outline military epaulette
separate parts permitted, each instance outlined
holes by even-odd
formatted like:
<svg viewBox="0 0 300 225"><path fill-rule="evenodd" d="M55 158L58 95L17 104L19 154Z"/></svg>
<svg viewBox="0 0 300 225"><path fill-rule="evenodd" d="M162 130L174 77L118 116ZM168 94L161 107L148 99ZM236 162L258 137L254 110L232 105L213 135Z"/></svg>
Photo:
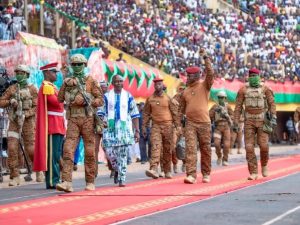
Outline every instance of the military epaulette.
<svg viewBox="0 0 300 225"><path fill-rule="evenodd" d="M44 82L43 90L43 94L46 95L53 95L55 94L55 90L53 85L49 83Z"/></svg>

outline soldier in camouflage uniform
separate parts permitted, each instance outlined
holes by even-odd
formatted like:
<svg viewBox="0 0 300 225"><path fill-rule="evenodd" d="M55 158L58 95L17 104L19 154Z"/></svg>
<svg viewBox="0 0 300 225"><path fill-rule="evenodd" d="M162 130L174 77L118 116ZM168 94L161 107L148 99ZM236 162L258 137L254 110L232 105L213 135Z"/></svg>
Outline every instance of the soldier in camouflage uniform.
<svg viewBox="0 0 300 225"><path fill-rule="evenodd" d="M212 106L212 107L209 112L210 117L211 121L215 123L215 128L213 136L214 138L214 144L216 149L216 153L218 158L217 161L217 165L219 165L228 166L228 157L230 146L230 131L232 123L232 119L231 118L233 115L233 111L226 101L227 97L225 91L220 91L217 95L218 99L218 103ZM223 139L223 155L221 150L222 148L222 143L221 142Z"/></svg>
<svg viewBox="0 0 300 225"><path fill-rule="evenodd" d="M37 100L37 96L38 92L37 88L32 85L28 85L27 79L29 78L30 72L29 68L25 65L18 65L15 69L17 84L11 85L0 98L0 107L3 108L9 107L9 125L7 137L8 137L8 164L10 171L10 179L9 186L15 186L20 184L19 167L19 151L20 135L22 135L25 151L29 157L30 161L30 165L33 161L34 153L35 131L35 119ZM37 172L37 179L38 183L43 181L43 176L42 172Z"/></svg>
<svg viewBox="0 0 300 225"><path fill-rule="evenodd" d="M214 78L214 72L209 57L207 57L204 49L200 49L200 54L203 58L205 63L206 76L203 82L200 81L200 67L190 67L186 69L187 77L187 87L184 91L179 101L180 110L176 123L178 124L185 113L186 117L185 133L186 149L185 155L186 165L186 178L184 179L184 183L193 184L196 182L197 174L197 144L199 144L201 156L201 172L203 176L202 182L206 183L210 182L211 162L211 122L209 116L208 103L210 90L213 84Z"/></svg>
<svg viewBox="0 0 300 225"><path fill-rule="evenodd" d="M79 140L80 136L82 136L84 144L85 156L84 154L85 176L86 186L85 190L95 190L94 180L95 176L95 109L103 105L103 98L102 91L97 81L90 76L85 76L84 72L87 62L86 58L80 54L76 54L71 57L71 65L73 72L72 76L65 79L58 95L59 102L65 102L66 106L66 116L68 121L66 139L64 144L63 157L63 164L62 177L63 183L57 184L56 189L62 191L69 192L73 192L72 183L72 176L74 156L75 150Z"/></svg>
<svg viewBox="0 0 300 225"><path fill-rule="evenodd" d="M176 153L176 147L179 140L182 135L183 135L180 129L179 129L175 131L177 132L173 132L173 138L172 155L173 169L174 173L177 173L177 165L178 161ZM172 102L176 108L176 114L180 113L179 112L179 101L186 87L185 83L181 82L178 86L177 89L177 93L173 96L172 101ZM183 159L182 162L182 166L181 168L182 172L185 172L185 159ZM184 118L180 119L183 120L183 119Z"/></svg>
<svg viewBox="0 0 300 225"><path fill-rule="evenodd" d="M165 175L165 178L169 179L172 178L171 171L171 156L172 146L173 124L175 120L175 109L170 97L163 91L163 80L157 77L154 81L155 93L147 99L144 107L143 116L143 125L142 127L144 138L147 134L146 130L149 125L150 119L152 120L151 137L150 139L151 143L151 150L150 169L146 171L146 175L155 179L159 178L158 169L158 165L160 161L160 155L163 150L162 158L163 157L162 163L163 171Z"/></svg>
<svg viewBox="0 0 300 225"><path fill-rule="evenodd" d="M255 153L255 137L257 134L257 140L260 150L260 158L262 170L262 174L264 177L268 176L268 170L267 166L269 157L269 147L268 145L269 135L272 131L272 126L276 125L276 107L274 101L274 96L272 90L264 84L260 82L259 69L254 68L249 71L249 82L238 91L236 101L236 105L234 113L234 124L233 128L236 132L238 129L238 124L242 111L243 104L245 107L245 129L244 127L245 141L246 157L248 164L248 168L250 175L247 180L256 180L258 176L257 159Z"/></svg>

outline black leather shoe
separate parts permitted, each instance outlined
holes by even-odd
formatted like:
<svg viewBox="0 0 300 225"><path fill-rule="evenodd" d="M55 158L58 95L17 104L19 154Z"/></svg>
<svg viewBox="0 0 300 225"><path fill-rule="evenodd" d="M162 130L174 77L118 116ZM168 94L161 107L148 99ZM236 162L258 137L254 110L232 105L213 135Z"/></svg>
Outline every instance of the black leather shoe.
<svg viewBox="0 0 300 225"><path fill-rule="evenodd" d="M119 172L115 171L114 176L114 183L117 184L118 182L118 173Z"/></svg>
<svg viewBox="0 0 300 225"><path fill-rule="evenodd" d="M124 182L122 181L119 182L119 187L125 187L126 186Z"/></svg>

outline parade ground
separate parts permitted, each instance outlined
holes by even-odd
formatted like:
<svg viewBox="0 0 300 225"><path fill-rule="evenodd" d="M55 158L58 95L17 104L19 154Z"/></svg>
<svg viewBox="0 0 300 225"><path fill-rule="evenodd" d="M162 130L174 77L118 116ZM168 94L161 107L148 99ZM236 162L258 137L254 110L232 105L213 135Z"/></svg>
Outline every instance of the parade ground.
<svg viewBox="0 0 300 225"><path fill-rule="evenodd" d="M90 192L84 191L85 184L83 166L79 166L79 170L73 173L73 180L74 192L66 194L55 190L46 190L44 184L33 182L23 183L17 188L8 188L8 179L6 175L0 190L0 224L115 224L183 224L260 224L264 225L275 224L281 224L286 225L299 224L300 218L300 146L272 146L270 151L269 176L264 179L260 173L258 181L250 181L246 179L248 174L245 159L245 154L239 155L235 153L231 155L230 166L224 167L216 166L216 158L213 154L213 168L211 176L212 182L204 185L201 181L201 176L198 172L198 182L193 185L183 184L184 173L175 174L172 180L160 178L156 180L148 179L143 172L148 168L148 164L132 163L128 168L127 185L123 188L113 185L113 179L109 179L109 171L104 163L99 166L100 172L96 182L96 190Z"/></svg>

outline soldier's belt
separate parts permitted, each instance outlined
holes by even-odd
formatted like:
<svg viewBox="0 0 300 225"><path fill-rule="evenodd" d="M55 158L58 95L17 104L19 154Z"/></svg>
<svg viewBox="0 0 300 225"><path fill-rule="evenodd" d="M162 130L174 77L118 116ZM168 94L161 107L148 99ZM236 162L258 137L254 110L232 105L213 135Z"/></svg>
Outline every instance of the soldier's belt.
<svg viewBox="0 0 300 225"><path fill-rule="evenodd" d="M58 116L63 117L64 115L64 113L62 112L48 111L48 115Z"/></svg>
<svg viewBox="0 0 300 225"><path fill-rule="evenodd" d="M228 125L228 122L226 121L220 121L216 122L216 125L219 126L223 126Z"/></svg>
<svg viewBox="0 0 300 225"><path fill-rule="evenodd" d="M260 120L264 120L264 112L257 114L253 114L246 112L245 114L245 118L248 119Z"/></svg>
<svg viewBox="0 0 300 225"><path fill-rule="evenodd" d="M84 117L86 116L85 109L83 108L70 108L70 111L71 117L80 116Z"/></svg>

